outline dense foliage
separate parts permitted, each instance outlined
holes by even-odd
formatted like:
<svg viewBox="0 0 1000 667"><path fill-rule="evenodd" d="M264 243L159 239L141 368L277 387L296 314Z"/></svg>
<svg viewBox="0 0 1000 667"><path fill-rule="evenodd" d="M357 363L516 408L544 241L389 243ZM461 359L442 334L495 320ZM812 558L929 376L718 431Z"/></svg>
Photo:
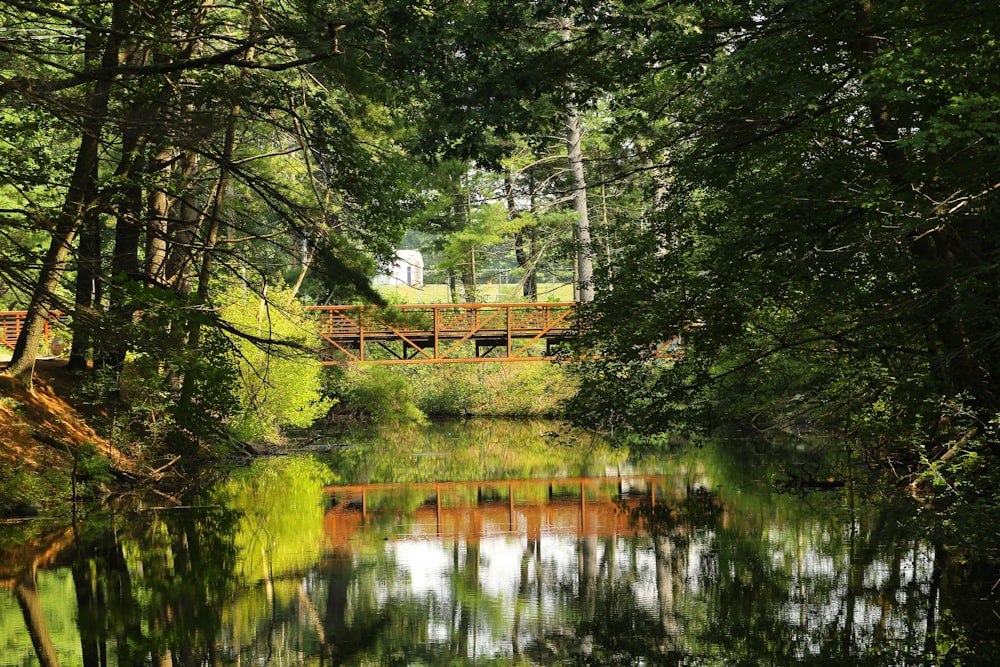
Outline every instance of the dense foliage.
<svg viewBox="0 0 1000 667"><path fill-rule="evenodd" d="M671 395L674 389L739 388L741 409L774 409L765 398L783 392L817 413L880 417L885 425L911 423L895 409L904 405L926 416L929 430L937 419L925 401L961 399L980 418L995 410L991 274L995 269L989 220L993 178L990 167L998 130L991 112L989 74L993 67L991 12L984 7L961 9L933 2L906 5L779 3L716 3L679 18L644 17L653 36L641 45L646 63L659 65L641 72L641 84L627 90L632 113L626 132L645 131L645 154L660 173L657 205L636 221L595 316L601 345L611 354L602 368L627 392ZM676 335L683 336L685 356L678 362L634 366L629 362ZM671 401L642 408L651 426L671 412Z"/></svg>
<svg viewBox="0 0 1000 667"><path fill-rule="evenodd" d="M336 401L333 411L334 421L369 420L378 424L424 423L428 418L485 417L518 418L553 418L562 416L562 406L576 389L571 373L547 365L529 361L521 363L432 364L331 368L327 375L328 391Z"/></svg>
<svg viewBox="0 0 1000 667"><path fill-rule="evenodd" d="M605 354L582 371L586 390L577 399L576 414L587 423L654 434L670 424L697 427L738 416L759 427L835 429L907 480L926 473L955 507L976 507L967 520L995 502L991 470L1000 450L998 434L997 237L993 222L1000 127L997 122L997 42L1000 14L992 3L923 2L713 2L638 11L628 17L607 16L604 31L634 34L629 85L620 92L623 138L641 137L633 167L655 171L650 207L634 221L593 314L593 342ZM680 342L681 358L652 358L666 344Z"/></svg>
<svg viewBox="0 0 1000 667"><path fill-rule="evenodd" d="M241 438L253 441L278 441L282 427L308 427L327 412L332 402L322 396L321 366L316 363L318 343L308 318L288 291L272 291L269 301L235 286L226 292L227 301L222 308L223 320L236 331L230 335L232 354L227 360L238 376L235 412L231 419L232 429Z"/></svg>
<svg viewBox="0 0 1000 667"><path fill-rule="evenodd" d="M228 275L262 298L287 278L299 289L310 266L317 275L307 286L311 300L371 292L363 278L374 257L388 257L401 234L405 207L413 198L405 182L406 165L393 140L394 115L407 105L366 70L367 54L385 49L374 8L317 2L219 4L185 0L142 2L112 0L92 3L7 3L0 14L5 36L0 53L0 111L4 124L5 169L0 193L2 222L0 276L7 306L27 307L28 315L8 371L29 378L50 309L60 309L72 315L71 367L109 372L113 388L129 357L155 360L145 371L169 379L162 388L176 394L175 420L192 429L218 415L225 384L238 375L219 362L236 353L248 361L254 357L239 339L266 350L279 331L248 335L219 313L225 296L216 278Z"/></svg>
<svg viewBox="0 0 1000 667"><path fill-rule="evenodd" d="M88 385L119 396L124 379L160 398L140 411L196 434L221 420L246 437L246 397L259 393L252 385L276 350L303 347L280 330L250 331L225 316L226 286L236 281L268 306L287 307L270 297L287 282L294 298L313 303L380 299L367 283L379 264L389 261L408 224L441 229L452 235L440 244L454 257L448 271L462 274L468 298L476 298L476 247L502 242L545 219L542 212L516 210L513 168L504 180L486 174L514 152L514 139L559 127L570 65L546 55L563 42L556 4L519 2L511 5L307 0L220 4L198 0L103 0L84 3L11 2L0 8L0 118L5 169L0 184L0 290L5 306L29 311L7 371L29 380L51 310L63 310L71 319L70 367L99 377ZM532 277L525 291L537 299L534 275L544 249L533 230L517 243L518 261ZM471 178L476 164L482 181L501 185L501 192L482 190L457 213L464 185L446 185ZM550 184L543 195L548 203L558 198ZM567 216L551 218L567 228Z"/></svg>

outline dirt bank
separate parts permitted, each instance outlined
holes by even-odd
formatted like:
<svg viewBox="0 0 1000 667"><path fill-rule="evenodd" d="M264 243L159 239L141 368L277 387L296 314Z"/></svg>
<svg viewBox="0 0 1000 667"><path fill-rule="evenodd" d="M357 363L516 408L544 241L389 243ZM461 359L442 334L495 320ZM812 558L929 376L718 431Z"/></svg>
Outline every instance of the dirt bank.
<svg viewBox="0 0 1000 667"><path fill-rule="evenodd" d="M66 371L66 361L57 359L39 359L36 364L33 386L31 390L18 380L0 372L0 502L44 502L46 498L32 498L32 489L26 487L26 480L43 479L50 480L34 489L34 495L60 492L59 476L68 479L73 469L74 456L83 448L92 449L108 459L111 468L127 471L132 469L131 462L92 429L71 402L72 376Z"/></svg>

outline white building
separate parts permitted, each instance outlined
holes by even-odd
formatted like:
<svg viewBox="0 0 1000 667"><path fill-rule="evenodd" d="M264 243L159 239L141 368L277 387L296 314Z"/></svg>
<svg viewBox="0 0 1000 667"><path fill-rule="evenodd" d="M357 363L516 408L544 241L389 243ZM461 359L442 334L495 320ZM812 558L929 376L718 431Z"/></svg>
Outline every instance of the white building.
<svg viewBox="0 0 1000 667"><path fill-rule="evenodd" d="M395 254L395 260L381 271L373 280L374 284L383 285L403 284L413 286L419 286L423 284L424 265L422 255L418 250L397 250Z"/></svg>

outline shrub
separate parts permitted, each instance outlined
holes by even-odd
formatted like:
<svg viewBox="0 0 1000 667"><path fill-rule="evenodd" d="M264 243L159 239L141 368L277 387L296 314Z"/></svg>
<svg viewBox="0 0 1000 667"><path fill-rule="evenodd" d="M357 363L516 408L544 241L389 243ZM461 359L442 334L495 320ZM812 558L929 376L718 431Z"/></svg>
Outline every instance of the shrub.
<svg viewBox="0 0 1000 667"><path fill-rule="evenodd" d="M410 376L415 388L416 404L427 414L453 416L548 417L560 414L562 401L570 395L572 384L560 368L549 363L525 362L513 363L458 364L434 367L423 367L412 372Z"/></svg>
<svg viewBox="0 0 1000 667"><path fill-rule="evenodd" d="M522 363L447 364L411 366L350 366L330 372L331 393L343 400L345 408L356 410L378 421L422 420L424 415L447 416L550 417L560 415L562 402L572 393L573 383L561 368L547 363L528 362Z"/></svg>
<svg viewBox="0 0 1000 667"><path fill-rule="evenodd" d="M402 374L383 366L371 366L365 367L351 366L343 376L345 398L347 403L378 422L424 422L426 417L413 401L413 387Z"/></svg>
<svg viewBox="0 0 1000 667"><path fill-rule="evenodd" d="M277 440L282 426L307 427L328 411L333 402L322 394L321 369L314 347L317 343L312 324L306 320L303 309L294 300L288 290L272 289L268 301L237 286L226 291L222 317L238 333L230 333L231 353L236 370L238 408L229 420L230 430L238 437L245 440Z"/></svg>

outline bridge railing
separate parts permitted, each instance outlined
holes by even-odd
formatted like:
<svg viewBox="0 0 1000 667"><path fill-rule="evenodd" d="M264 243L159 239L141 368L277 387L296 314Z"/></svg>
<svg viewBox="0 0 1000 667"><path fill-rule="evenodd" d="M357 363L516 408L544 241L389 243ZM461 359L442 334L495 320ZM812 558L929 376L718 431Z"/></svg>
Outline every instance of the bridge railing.
<svg viewBox="0 0 1000 667"><path fill-rule="evenodd" d="M554 303L466 304L418 304L391 306L386 308L353 305L311 306L306 309L317 316L321 326L320 332L329 335L355 335L361 331L374 334L401 331L433 331L452 332L488 330L522 332L544 330L571 332L574 327L573 321L566 316L575 313L576 304L571 302Z"/></svg>
<svg viewBox="0 0 1000 667"><path fill-rule="evenodd" d="M0 344L12 352L28 315L26 310L19 310L17 311L0 311ZM47 345L53 334L52 328L60 323L65 324L68 320L66 314L60 311L51 311L49 316L44 323L43 337Z"/></svg>

